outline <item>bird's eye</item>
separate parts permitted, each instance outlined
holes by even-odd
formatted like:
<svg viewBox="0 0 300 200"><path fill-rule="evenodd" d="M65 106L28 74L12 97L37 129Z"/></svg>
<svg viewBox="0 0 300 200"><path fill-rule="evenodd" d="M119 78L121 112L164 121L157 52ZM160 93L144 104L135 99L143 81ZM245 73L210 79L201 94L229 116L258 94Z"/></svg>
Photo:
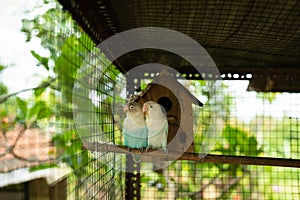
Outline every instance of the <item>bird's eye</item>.
<svg viewBox="0 0 300 200"><path fill-rule="evenodd" d="M130 106L130 109L133 109L134 107L135 106Z"/></svg>
<svg viewBox="0 0 300 200"><path fill-rule="evenodd" d="M150 108L153 108L152 104L151 106L150 104Z"/></svg>

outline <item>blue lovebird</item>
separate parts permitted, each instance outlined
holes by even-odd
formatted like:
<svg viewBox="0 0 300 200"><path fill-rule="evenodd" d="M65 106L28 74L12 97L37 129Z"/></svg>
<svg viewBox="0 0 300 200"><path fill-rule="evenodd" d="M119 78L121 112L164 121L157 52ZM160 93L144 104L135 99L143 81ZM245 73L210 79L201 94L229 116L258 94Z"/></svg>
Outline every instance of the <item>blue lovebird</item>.
<svg viewBox="0 0 300 200"><path fill-rule="evenodd" d="M128 102L124 108L124 112L126 113L126 117L124 121L123 130L124 145L128 147L129 152L131 148L136 148L141 149L141 151L148 146L147 135L147 128L145 122L144 115L142 111L142 107L139 103L135 102ZM136 162L140 162L141 158L141 157L137 155L133 155L133 160Z"/></svg>

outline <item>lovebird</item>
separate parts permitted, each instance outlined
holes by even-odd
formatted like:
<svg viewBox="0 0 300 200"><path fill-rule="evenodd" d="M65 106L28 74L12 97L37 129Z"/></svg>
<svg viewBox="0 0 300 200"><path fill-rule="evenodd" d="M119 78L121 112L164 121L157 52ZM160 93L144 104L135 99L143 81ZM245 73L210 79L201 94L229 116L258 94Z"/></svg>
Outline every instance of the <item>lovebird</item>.
<svg viewBox="0 0 300 200"><path fill-rule="evenodd" d="M143 108L143 112L145 116L146 120L146 124L148 131L148 143L147 150L150 148L156 149L160 149L161 148L166 152L164 153L168 154L167 146L168 130L168 123L167 118L162 109L161 105L154 101L149 101L144 103Z"/></svg>
<svg viewBox="0 0 300 200"><path fill-rule="evenodd" d="M145 122L144 115L142 111L142 107L139 103L135 102L128 102L124 107L124 112L126 113L126 117L124 121L123 130L122 134L124 139L124 145L127 146L129 152L131 148L137 148L141 149L141 151L148 146L147 135L147 128ZM141 157L137 155L133 155L133 160L136 162L140 162L141 158Z"/></svg>

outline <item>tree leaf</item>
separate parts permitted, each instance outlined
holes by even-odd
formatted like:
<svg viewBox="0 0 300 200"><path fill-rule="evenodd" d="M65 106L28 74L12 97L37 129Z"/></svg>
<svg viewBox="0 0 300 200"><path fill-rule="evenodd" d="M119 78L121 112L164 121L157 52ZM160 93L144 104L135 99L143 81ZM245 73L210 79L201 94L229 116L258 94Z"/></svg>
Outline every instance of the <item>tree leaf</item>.
<svg viewBox="0 0 300 200"><path fill-rule="evenodd" d="M275 92L258 92L256 96L264 101L269 101L267 102L271 103L276 99L277 95L277 93Z"/></svg>
<svg viewBox="0 0 300 200"><path fill-rule="evenodd" d="M16 99L19 110L19 113L17 117L20 119L18 120L25 121L27 114L28 110L28 106L27 102L18 97Z"/></svg>
<svg viewBox="0 0 300 200"><path fill-rule="evenodd" d="M31 51L31 53L39 62L38 66L39 65L43 65L45 68L45 69L49 70L49 68L48 64L49 58L45 57L43 57L38 54L34 51Z"/></svg>
<svg viewBox="0 0 300 200"><path fill-rule="evenodd" d="M39 88L34 90L34 95L37 97L41 95L45 90L47 88Z"/></svg>
<svg viewBox="0 0 300 200"><path fill-rule="evenodd" d="M249 148L249 151L244 153L246 154L245 155L253 156L257 156L260 152L260 150L258 148L258 143L255 137L251 136L249 139L249 146L248 144Z"/></svg>
<svg viewBox="0 0 300 200"><path fill-rule="evenodd" d="M0 83L0 95L3 95L8 93L8 91L7 86L2 83Z"/></svg>
<svg viewBox="0 0 300 200"><path fill-rule="evenodd" d="M37 101L29 110L29 115L28 113L27 121L30 123L32 123L38 120L49 117L52 115L51 109L48 107L45 101Z"/></svg>
<svg viewBox="0 0 300 200"><path fill-rule="evenodd" d="M46 106L42 108L41 108L37 118L37 120L47 118L51 116L53 114L51 109L47 106Z"/></svg>
<svg viewBox="0 0 300 200"><path fill-rule="evenodd" d="M6 67L5 65L0 64L0 72L4 70Z"/></svg>
<svg viewBox="0 0 300 200"><path fill-rule="evenodd" d="M58 164L56 163L45 163L47 164L42 164L35 166L31 167L29 170L31 172L32 172L44 169L53 168L58 167Z"/></svg>

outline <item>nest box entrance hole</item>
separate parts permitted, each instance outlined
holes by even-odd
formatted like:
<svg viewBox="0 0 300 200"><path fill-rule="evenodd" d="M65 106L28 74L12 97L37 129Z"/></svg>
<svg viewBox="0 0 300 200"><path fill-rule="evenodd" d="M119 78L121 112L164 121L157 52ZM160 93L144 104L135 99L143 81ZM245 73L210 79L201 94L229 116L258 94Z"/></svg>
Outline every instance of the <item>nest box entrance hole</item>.
<svg viewBox="0 0 300 200"><path fill-rule="evenodd" d="M166 112L170 111L172 108L172 101L167 97L162 97L158 99L157 102L158 104L162 105Z"/></svg>

